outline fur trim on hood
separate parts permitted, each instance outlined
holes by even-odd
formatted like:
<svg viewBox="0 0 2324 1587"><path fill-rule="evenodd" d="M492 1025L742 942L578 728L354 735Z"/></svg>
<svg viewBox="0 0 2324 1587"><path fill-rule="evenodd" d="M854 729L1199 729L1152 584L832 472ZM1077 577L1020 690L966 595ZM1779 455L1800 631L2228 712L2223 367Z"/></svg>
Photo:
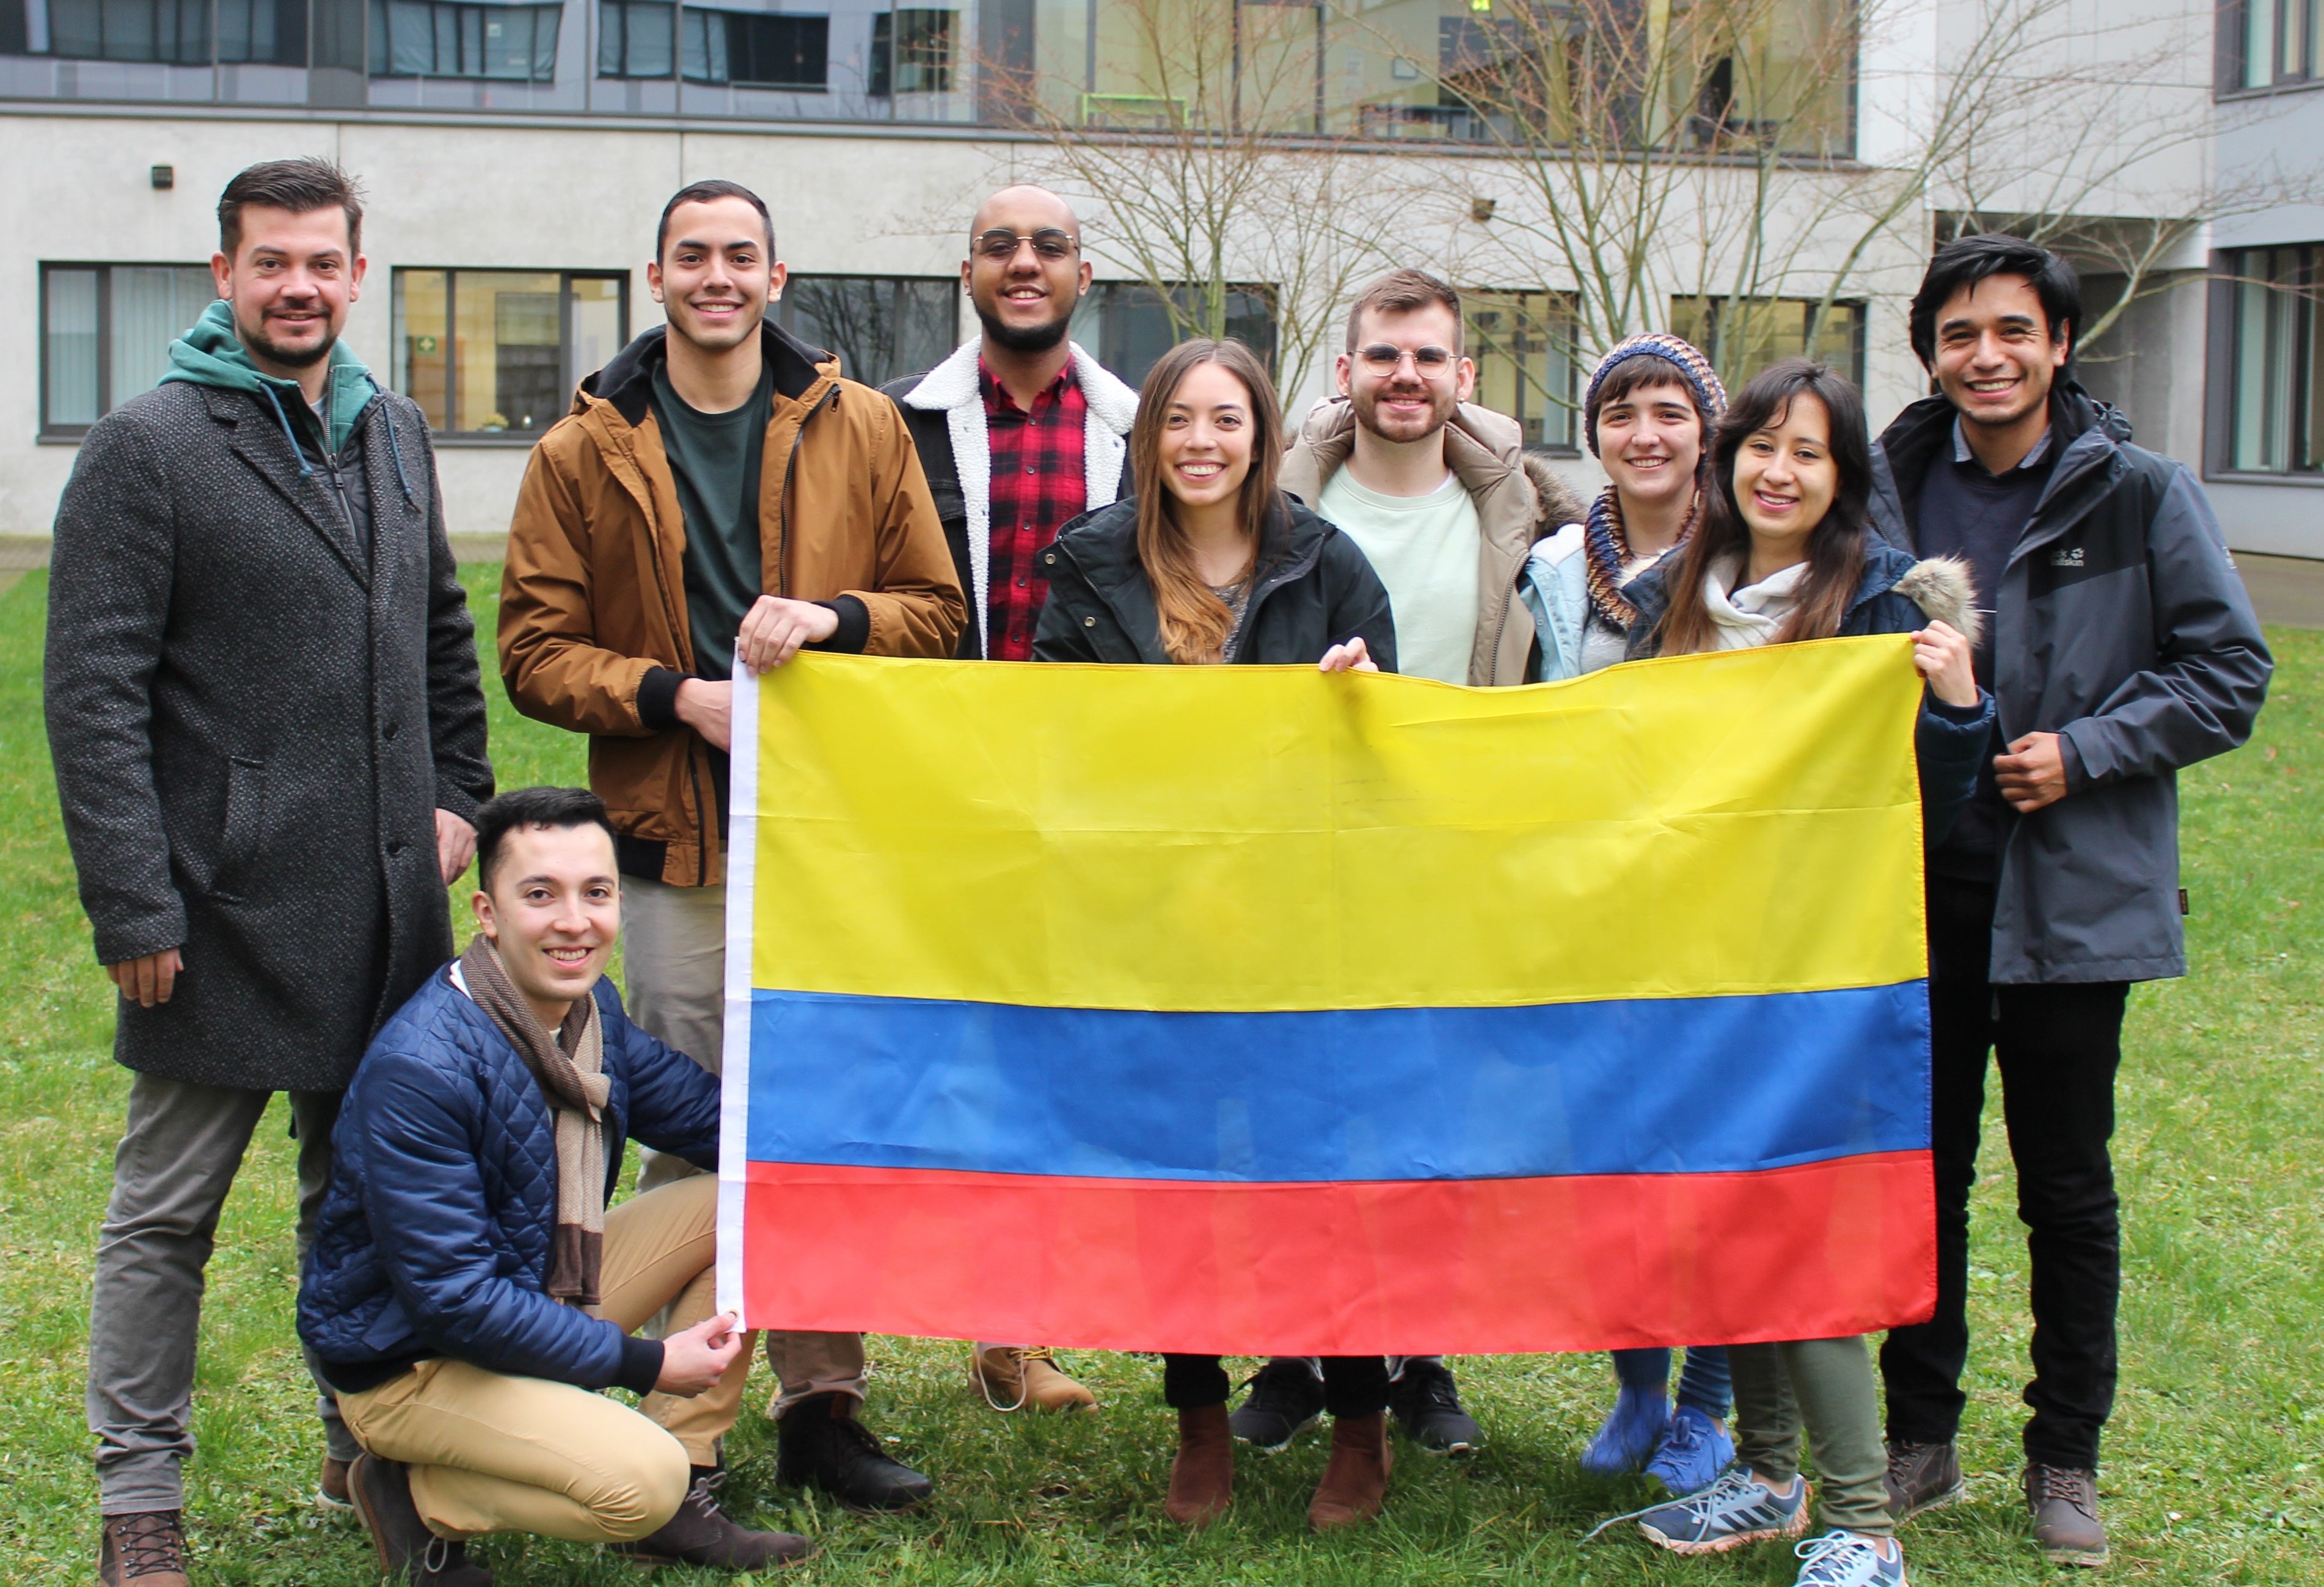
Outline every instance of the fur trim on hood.
<svg viewBox="0 0 2324 1587"><path fill-rule="evenodd" d="M1974 605L1974 586L1971 568L1966 561L1951 556L1920 559L1893 587L1895 593L1913 600L1929 619L1947 623L1976 646L1983 630L1983 615Z"/></svg>
<svg viewBox="0 0 2324 1587"><path fill-rule="evenodd" d="M1586 499L1547 459L1529 452L1523 455L1522 465L1534 487L1539 504L1541 527L1536 538L1543 537L1569 523L1584 521L1588 510Z"/></svg>

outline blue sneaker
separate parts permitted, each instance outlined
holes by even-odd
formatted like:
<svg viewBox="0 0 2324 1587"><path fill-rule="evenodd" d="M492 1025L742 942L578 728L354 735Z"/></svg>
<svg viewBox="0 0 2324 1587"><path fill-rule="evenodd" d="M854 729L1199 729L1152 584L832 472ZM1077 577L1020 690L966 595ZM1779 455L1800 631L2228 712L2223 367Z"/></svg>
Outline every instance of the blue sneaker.
<svg viewBox="0 0 2324 1587"><path fill-rule="evenodd" d="M1834 1530L1821 1536L1796 1544L1794 1553L1803 1561L1794 1587L1908 1587L1901 1548L1896 1548L1892 1556L1884 1557L1872 1538L1845 1530Z"/></svg>
<svg viewBox="0 0 2324 1587"><path fill-rule="evenodd" d="M1617 1403L1583 1453L1580 1462L1582 1472L1597 1477L1617 1477L1639 1471L1662 1438L1671 1418L1667 1396L1663 1390L1619 1389Z"/></svg>
<svg viewBox="0 0 2324 1587"><path fill-rule="evenodd" d="M1673 1497L1683 1497L1708 1488L1734 1459L1734 1445L1723 1421L1716 1420L1695 1407L1681 1404L1676 1407L1661 1441L1646 1467L1646 1475L1659 1481Z"/></svg>
<svg viewBox="0 0 2324 1587"><path fill-rule="evenodd" d="M1641 1514L1639 1527L1649 1540L1677 1554L1692 1555L1723 1552L1752 1542L1800 1536L1809 1518L1805 1479L1795 1475L1787 1493L1765 1488L1744 1466L1729 1468L1705 1490Z"/></svg>

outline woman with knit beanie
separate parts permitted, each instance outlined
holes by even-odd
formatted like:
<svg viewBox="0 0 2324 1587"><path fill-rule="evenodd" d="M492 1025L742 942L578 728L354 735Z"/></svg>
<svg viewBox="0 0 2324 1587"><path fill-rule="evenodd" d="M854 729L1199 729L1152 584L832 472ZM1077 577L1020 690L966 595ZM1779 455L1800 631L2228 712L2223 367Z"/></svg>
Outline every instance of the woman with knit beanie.
<svg viewBox="0 0 2324 1587"><path fill-rule="evenodd" d="M1583 412L1583 437L1610 478L1582 524L1568 524L1533 548L1520 586L1540 638L1537 681L1575 677L1622 660L1635 612L1622 593L1630 579L1690 538L1702 511L1711 432L1727 408L1724 389L1708 358L1690 343L1665 332L1623 340L1599 362L1587 384ZM1673 1352L1665 1347L1632 1348L1611 1352L1619 1390L1616 1403L1582 1458L1583 1470L1608 1478L1645 1470L1675 1497L1708 1488L1733 1456L1725 1423L1731 1394L1725 1352L1715 1345L1688 1349L1674 1411L1668 1387Z"/></svg>
<svg viewBox="0 0 2324 1587"><path fill-rule="evenodd" d="M1700 513L1710 433L1727 407L1724 389L1708 357L1674 334L1654 332L1630 337L1613 347L1597 364L1585 389L1583 438L1610 478L1582 524L1569 524L1535 546L1520 580L1523 596L1536 621L1540 655L1536 681L1571 678L1620 661L1634 612L1620 592L1630 578L1688 538Z"/></svg>

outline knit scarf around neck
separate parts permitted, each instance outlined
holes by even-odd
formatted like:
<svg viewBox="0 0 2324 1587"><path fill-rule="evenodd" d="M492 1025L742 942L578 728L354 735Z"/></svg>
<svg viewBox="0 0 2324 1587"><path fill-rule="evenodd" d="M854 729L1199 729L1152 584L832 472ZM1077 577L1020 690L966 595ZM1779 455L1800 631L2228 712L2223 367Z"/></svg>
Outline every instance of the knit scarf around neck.
<svg viewBox="0 0 2324 1587"><path fill-rule="evenodd" d="M1637 617L1637 608L1620 593L1626 571L1632 559L1616 489L1610 484L1604 488L1591 508L1584 531L1585 586L1588 598L1599 619L1618 632L1626 632ZM1702 493L1699 488L1672 549L1684 545L1693 532L1701 513Z"/></svg>
<svg viewBox="0 0 2324 1587"><path fill-rule="evenodd" d="M603 1028L595 996L576 999L558 1030L551 1032L514 987L491 941L479 932L460 959L466 991L516 1048L536 1077L552 1110L557 1171L556 1223L546 1287L549 1296L583 1307L598 1304L605 1211L605 1146L603 1116L611 1084L603 1072Z"/></svg>

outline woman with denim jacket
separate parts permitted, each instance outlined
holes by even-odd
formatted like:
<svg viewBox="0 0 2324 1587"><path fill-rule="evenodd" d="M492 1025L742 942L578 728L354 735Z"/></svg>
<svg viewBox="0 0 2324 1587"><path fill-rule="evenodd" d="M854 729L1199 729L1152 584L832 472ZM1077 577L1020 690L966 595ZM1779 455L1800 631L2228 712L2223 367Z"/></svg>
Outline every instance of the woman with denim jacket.
<svg viewBox="0 0 2324 1587"><path fill-rule="evenodd" d="M1919 562L1881 541L1868 524L1873 467L1862 401L1851 383L1821 365L1793 359L1757 375L1737 397L1714 438L1711 489L1701 527L1689 544L1635 579L1627 590L1638 613L1627 646L1631 658L1700 652L1850 635L1911 633L1914 665L1927 681L1916 736L1926 834L1938 840L1970 797L1996 707L1972 675L1973 613L1965 567L1947 559ZM1824 1535L1799 1545L1797 1587L1905 1587L1904 1567L1886 1506L1885 1450L1870 1354L1860 1335L1843 1338L1729 1345L1738 1459L1710 1489L1643 1513L1639 1524L1649 1539L1681 1554L1719 1552L1763 1539L1800 1536L1810 1513L1797 1450L1803 1429L1823 1483L1815 1506Z"/></svg>

